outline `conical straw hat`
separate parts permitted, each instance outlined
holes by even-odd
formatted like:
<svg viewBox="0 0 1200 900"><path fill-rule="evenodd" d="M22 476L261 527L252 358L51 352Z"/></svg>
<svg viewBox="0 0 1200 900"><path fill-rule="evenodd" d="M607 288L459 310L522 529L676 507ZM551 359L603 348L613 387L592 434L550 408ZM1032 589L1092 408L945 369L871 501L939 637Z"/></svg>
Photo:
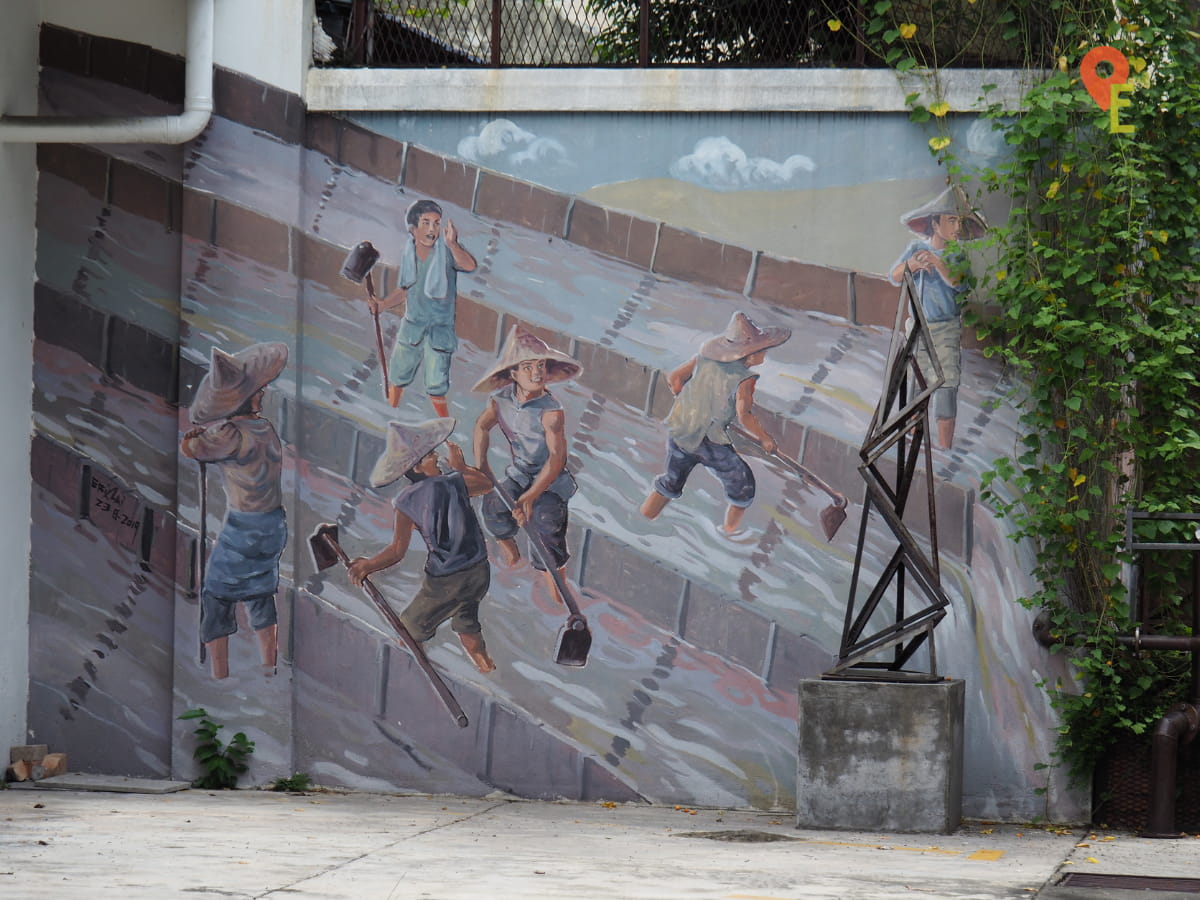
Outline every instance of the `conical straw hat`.
<svg viewBox="0 0 1200 900"><path fill-rule="evenodd" d="M193 424L202 425L230 416L256 393L276 378L287 363L289 349L285 343L257 343L231 355L214 346L211 352L210 369L201 382L190 408L190 417Z"/></svg>
<svg viewBox="0 0 1200 900"><path fill-rule="evenodd" d="M456 419L447 417L428 420L416 425L409 425L396 421L389 421L384 452L377 461L370 475L371 487L381 488L397 480L429 453L445 441L453 431L456 424Z"/></svg>
<svg viewBox="0 0 1200 900"><path fill-rule="evenodd" d="M704 342L700 349L700 355L719 362L731 362L765 349L780 345L791 337L791 329L783 326L772 326L762 329L744 313L739 311L734 313L724 332Z"/></svg>
<svg viewBox="0 0 1200 900"><path fill-rule="evenodd" d="M545 383L550 384L568 380L576 377L583 372L582 364L568 355L550 347L541 339L519 325L512 325L497 361L491 368L474 386L473 390L479 392L494 392L512 381L507 371L525 360L546 360L546 373Z"/></svg>
<svg viewBox="0 0 1200 900"><path fill-rule="evenodd" d="M958 215L960 219L961 234L964 240L973 240L982 237L987 227L982 215L971 209L965 192L959 185L952 185L932 200L902 215L899 222L923 237L931 233L932 217L949 214Z"/></svg>

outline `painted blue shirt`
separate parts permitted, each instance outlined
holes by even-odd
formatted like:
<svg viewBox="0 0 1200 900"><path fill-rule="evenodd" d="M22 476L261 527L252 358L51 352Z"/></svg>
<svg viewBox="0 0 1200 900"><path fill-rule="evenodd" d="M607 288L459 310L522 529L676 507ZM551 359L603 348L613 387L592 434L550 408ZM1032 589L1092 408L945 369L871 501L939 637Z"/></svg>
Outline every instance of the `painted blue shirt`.
<svg viewBox="0 0 1200 900"><path fill-rule="evenodd" d="M548 391L537 397L520 404L516 398L516 384L509 384L492 395L496 405L499 426L509 442L512 454L512 464L506 467L504 475L525 490L531 484L549 459L550 454L541 417L545 412L561 410L562 406ZM565 467L547 489L568 500L577 489L574 478Z"/></svg>
<svg viewBox="0 0 1200 900"><path fill-rule="evenodd" d="M912 273L921 306L929 322L944 322L958 319L960 313L961 295L967 290L965 285L951 285L938 272L922 270ZM890 272L909 259L920 250L928 250L941 257L945 257L945 250L936 250L928 240L916 239L908 244L904 251L888 271ZM903 282L892 279L889 274L889 282L898 286ZM947 259L948 264L954 265L955 259Z"/></svg>
<svg viewBox="0 0 1200 900"><path fill-rule="evenodd" d="M424 572L432 576L445 576L464 570L486 558L486 547L483 534L470 502L468 489L461 472L450 473L425 478L404 488L393 501L394 507L409 517L424 540L428 551Z"/></svg>

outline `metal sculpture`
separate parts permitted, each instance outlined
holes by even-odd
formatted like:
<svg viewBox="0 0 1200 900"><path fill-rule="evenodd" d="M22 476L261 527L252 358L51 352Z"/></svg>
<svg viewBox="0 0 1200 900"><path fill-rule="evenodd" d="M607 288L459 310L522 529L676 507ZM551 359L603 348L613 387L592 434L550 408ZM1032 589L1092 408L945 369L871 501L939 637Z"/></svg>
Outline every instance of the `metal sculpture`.
<svg viewBox="0 0 1200 900"><path fill-rule="evenodd" d="M945 617L949 599L941 588L930 430L929 400L944 380L911 274L904 273L882 395L859 452L861 460L859 471L866 485L849 597L837 663L823 677L827 678L928 681L939 680L932 630ZM897 542L875 585L859 601L867 525L876 511ZM929 524L927 546L923 547L904 520L913 494L924 494ZM929 673L905 670L920 648L928 644ZM890 649L890 659L877 658ZM918 595L918 603L911 602L911 595ZM922 366L922 355L931 371Z"/></svg>

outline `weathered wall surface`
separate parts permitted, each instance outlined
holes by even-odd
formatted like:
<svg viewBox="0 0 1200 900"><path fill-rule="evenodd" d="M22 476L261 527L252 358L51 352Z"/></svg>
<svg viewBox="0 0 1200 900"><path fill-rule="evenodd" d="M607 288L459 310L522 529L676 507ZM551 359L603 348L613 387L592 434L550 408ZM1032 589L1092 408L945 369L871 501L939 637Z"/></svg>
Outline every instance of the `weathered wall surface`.
<svg viewBox="0 0 1200 900"><path fill-rule="evenodd" d="M865 254L836 266L670 220L680 203L630 209L395 132L384 135L334 116L304 114L295 96L222 69L216 79L217 119L186 148L43 147L40 164L35 390L33 602L30 725L90 770L191 774L188 730L174 716L197 705L258 741L250 777L259 782L302 769L326 783L399 791L445 791L790 808L795 799L796 683L829 667L838 644L858 535L858 447L879 395L898 293ZM425 647L471 722L457 727L367 598L337 568L316 571L307 540L319 522L335 522L350 556L374 554L391 536L393 490L368 486L389 418L416 423L433 415L419 380L395 410L382 399L378 355L361 288L339 274L350 246L369 238L384 254L374 276L380 294L395 285L407 204L435 198L479 264L460 278L450 409L469 460L471 427L487 398L468 389L492 364L511 325L520 323L584 365L582 376L552 389L565 408L570 468L581 487L570 505L568 574L595 636L586 668L554 666L552 648L565 616L532 570L495 567L480 617L498 671L479 674L445 627ZM955 446L935 453L934 489L950 616L937 633L940 669L967 682L966 814L1021 819L1042 813L1034 764L1048 756L1052 719L1028 672L1049 666L1012 597L1026 589L1023 560L977 497L979 474L1015 426L1000 376L967 339ZM264 340L289 344L289 364L267 392L265 414L281 433L289 542L281 560L279 673L265 676L247 622L230 641L230 678L215 681L197 655L198 468L177 453L190 402L215 346L230 353ZM739 310L795 332L761 370L758 415L782 448L851 497L851 520L826 544L818 517L828 498L769 459L751 459L759 487L742 535L724 538L715 529L725 505L718 485L697 469L684 496L651 523L636 511L662 465L670 394L664 377ZM81 33L49 28L43 34L43 93L52 109L163 108L170 91L79 66ZM388 600L402 608L421 582L419 545L401 565L375 577ZM879 574L894 546L886 529L867 521L863 559L868 578ZM215 474L207 487L204 531L211 542L225 511ZM881 212L877 193L861 213L893 222L907 207ZM896 224L894 246L874 253L890 262L907 238ZM384 338L390 347L399 319L384 315ZM925 175L903 190L925 192L937 179ZM910 527L927 536L926 515L913 513Z"/></svg>

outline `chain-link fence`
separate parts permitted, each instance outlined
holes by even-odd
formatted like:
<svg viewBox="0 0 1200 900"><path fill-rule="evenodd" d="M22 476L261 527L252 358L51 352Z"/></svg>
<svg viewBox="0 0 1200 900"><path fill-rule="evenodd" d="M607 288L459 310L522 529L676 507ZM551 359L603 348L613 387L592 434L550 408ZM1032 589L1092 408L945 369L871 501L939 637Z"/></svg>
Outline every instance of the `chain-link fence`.
<svg viewBox="0 0 1200 900"><path fill-rule="evenodd" d="M317 9L322 27L335 46L323 64L335 66L407 67L444 66L635 66L680 65L780 67L882 66L879 38L868 36L866 24L875 4L869 0L318 0ZM972 0L893 0L898 13L915 22L930 20L922 34L934 33L933 23L938 21L939 46L925 46L927 56L942 65L1045 65L1056 22L1031 3L1018 4L1020 15L998 9L997 3Z"/></svg>

